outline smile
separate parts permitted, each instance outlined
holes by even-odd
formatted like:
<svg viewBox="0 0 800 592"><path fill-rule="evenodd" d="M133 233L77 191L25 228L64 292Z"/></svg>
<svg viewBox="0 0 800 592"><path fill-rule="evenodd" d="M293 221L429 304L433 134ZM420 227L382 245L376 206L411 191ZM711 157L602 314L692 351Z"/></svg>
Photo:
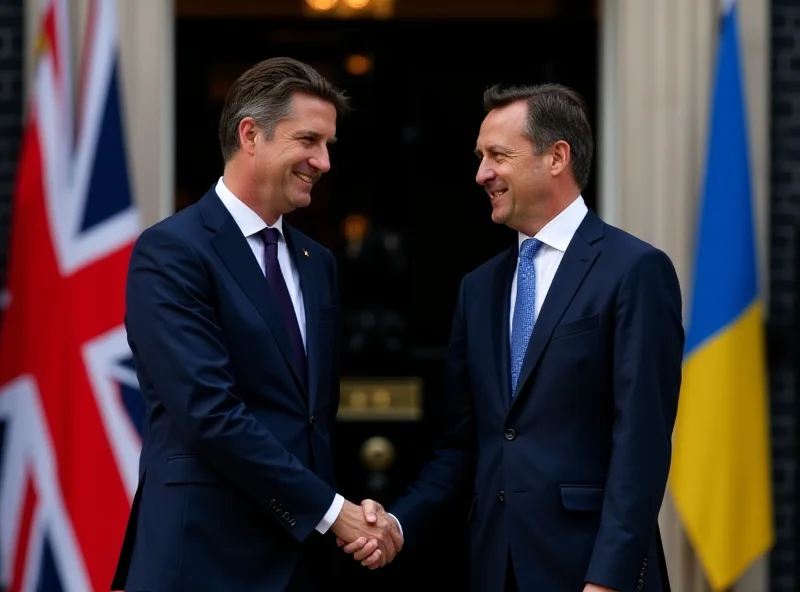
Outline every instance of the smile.
<svg viewBox="0 0 800 592"><path fill-rule="evenodd" d="M498 189L500 190L490 191L489 194L492 199L493 199L497 198L503 195L507 192L507 189Z"/></svg>
<svg viewBox="0 0 800 592"><path fill-rule="evenodd" d="M313 180L310 176L297 172L292 173L295 175L303 181L309 184L313 184Z"/></svg>

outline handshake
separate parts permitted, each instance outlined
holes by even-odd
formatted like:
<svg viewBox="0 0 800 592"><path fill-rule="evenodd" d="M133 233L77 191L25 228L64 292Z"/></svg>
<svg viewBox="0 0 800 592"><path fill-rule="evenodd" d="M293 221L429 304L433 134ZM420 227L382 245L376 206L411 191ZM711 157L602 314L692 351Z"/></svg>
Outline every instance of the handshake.
<svg viewBox="0 0 800 592"><path fill-rule="evenodd" d="M367 568L374 569L384 566L393 560L397 552L402 549L404 541L399 524L395 518L387 513L382 505L372 500L365 500L358 506L346 500L337 519L331 527L331 531L337 536L337 545Z"/></svg>

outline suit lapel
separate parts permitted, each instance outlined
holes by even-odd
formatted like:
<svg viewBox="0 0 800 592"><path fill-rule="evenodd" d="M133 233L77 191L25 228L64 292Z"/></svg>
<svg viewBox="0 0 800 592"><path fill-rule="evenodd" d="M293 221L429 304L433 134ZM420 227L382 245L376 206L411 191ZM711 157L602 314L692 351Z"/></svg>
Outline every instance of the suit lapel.
<svg viewBox="0 0 800 592"><path fill-rule="evenodd" d="M318 390L319 364L319 343L318 328L319 324L318 313L318 291L316 274L314 272L314 263L307 254L308 252L301 243L302 239L289 225L284 222L284 230L289 250L295 264L299 276L304 305L305 316L309 403L310 409L314 409Z"/></svg>
<svg viewBox="0 0 800 592"><path fill-rule="evenodd" d="M543 304L532 333L525 355L512 405L517 403L528 379L535 369L546 346L549 342L554 330L601 250L600 245L592 245L603 236L602 222L590 211L578 229L564 255Z"/></svg>
<svg viewBox="0 0 800 592"><path fill-rule="evenodd" d="M210 242L225 265L266 322L299 385L303 389L303 382L292 352L288 334L277 301L268 287L267 281L254 257L251 249L241 231L213 190L205 195L198 204L206 226L215 232Z"/></svg>
<svg viewBox="0 0 800 592"><path fill-rule="evenodd" d="M503 413L508 412L511 402L510 351L509 317L510 311L510 292L516 263L518 247L514 246L508 250L506 257L502 259L495 269L494 275L492 299L492 325L495 362L500 398L498 402L502 407Z"/></svg>

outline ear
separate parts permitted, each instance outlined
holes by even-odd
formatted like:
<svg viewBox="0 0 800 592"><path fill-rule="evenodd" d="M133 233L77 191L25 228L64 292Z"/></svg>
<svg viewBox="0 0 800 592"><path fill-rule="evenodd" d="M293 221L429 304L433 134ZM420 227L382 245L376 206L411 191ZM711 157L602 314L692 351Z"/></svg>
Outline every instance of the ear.
<svg viewBox="0 0 800 592"><path fill-rule="evenodd" d="M238 129L238 137L241 150L249 155L253 155L255 150L255 142L256 142L259 130L254 119L250 117L245 117L239 122Z"/></svg>
<svg viewBox="0 0 800 592"><path fill-rule="evenodd" d="M552 147L552 152L551 175L555 177L561 174L569 168L569 162L571 154L571 149L567 141L559 140Z"/></svg>

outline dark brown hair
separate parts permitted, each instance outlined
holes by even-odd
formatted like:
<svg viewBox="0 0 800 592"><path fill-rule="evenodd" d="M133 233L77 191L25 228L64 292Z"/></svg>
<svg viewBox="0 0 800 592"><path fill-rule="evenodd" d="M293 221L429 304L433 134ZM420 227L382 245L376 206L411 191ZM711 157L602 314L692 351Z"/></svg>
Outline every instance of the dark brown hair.
<svg viewBox="0 0 800 592"><path fill-rule="evenodd" d="M527 117L525 135L532 142L536 155L540 154L557 141L565 141L571 148L571 169L576 182L582 192L588 182L594 149L594 143L586 105L582 97L576 92L564 86L556 84L542 84L534 86L514 86L502 88L497 84L485 91L483 102L487 112L518 101L525 101L527 105Z"/></svg>
<svg viewBox="0 0 800 592"><path fill-rule="evenodd" d="M347 97L331 83L310 66L291 58L280 57L263 60L243 73L232 85L228 92L222 112L219 127L219 139L223 157L226 162L239 150L238 127L242 119L251 116L270 138L277 123L290 115L292 94L303 93L327 101L334 105L338 116L342 116L349 110Z"/></svg>

